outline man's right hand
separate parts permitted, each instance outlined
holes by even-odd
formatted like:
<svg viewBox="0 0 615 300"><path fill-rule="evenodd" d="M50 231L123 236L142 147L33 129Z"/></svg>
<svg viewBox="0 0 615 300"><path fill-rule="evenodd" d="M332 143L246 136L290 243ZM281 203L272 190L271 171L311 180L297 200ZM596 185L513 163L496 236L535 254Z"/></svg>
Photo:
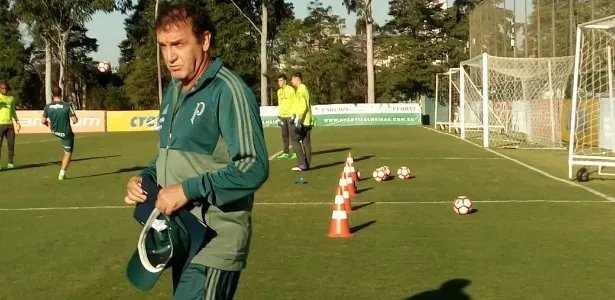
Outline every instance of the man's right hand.
<svg viewBox="0 0 615 300"><path fill-rule="evenodd" d="M146 202L146 193L141 187L142 178L140 176L136 176L129 179L127 186L127 193L124 200L126 204L133 205L140 203Z"/></svg>

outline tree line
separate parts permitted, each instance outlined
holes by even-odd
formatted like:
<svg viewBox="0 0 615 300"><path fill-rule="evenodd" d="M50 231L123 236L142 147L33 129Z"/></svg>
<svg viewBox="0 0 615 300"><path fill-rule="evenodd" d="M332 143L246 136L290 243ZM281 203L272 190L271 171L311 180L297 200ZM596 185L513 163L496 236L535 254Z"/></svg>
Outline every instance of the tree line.
<svg viewBox="0 0 615 300"><path fill-rule="evenodd" d="M495 8L501 6L503 0L456 0L451 7L444 9L438 0L389 0L389 21L380 25L372 19L371 0L340 0L350 12L358 13L353 35L344 34L344 17L334 14L331 7L318 0L307 1L308 15L304 18L296 18L291 4L281 0L193 0L197 5L208 12L216 25L217 41L213 54L242 76L264 105L276 105L277 74L302 71L314 104L378 102L383 103L415 100L421 95L431 95L434 90L434 75L468 58L469 14L478 4L487 2ZM159 101L156 36L154 30L157 0L0 0L0 79L8 81L12 95L17 96L21 109L40 109L49 99L48 87L53 83L63 87L65 99L70 100L76 109L126 110L141 109L157 109ZM128 16L125 21L126 39L120 43L119 66L112 66L115 72L101 73L96 68L96 63L91 56L98 48L98 40L87 36L85 26L95 13L120 11ZM502 31L490 37L509 43L506 28L500 25ZM495 23L510 24L511 13L501 13ZM161 69L162 87L166 86L171 79L163 64ZM20 24L25 27L31 40L27 44L20 32Z"/></svg>

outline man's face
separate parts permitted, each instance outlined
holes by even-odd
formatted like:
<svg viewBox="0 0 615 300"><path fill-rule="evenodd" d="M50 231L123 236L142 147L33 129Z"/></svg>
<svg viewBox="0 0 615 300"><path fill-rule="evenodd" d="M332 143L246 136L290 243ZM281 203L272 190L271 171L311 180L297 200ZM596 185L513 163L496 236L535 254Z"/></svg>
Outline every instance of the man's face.
<svg viewBox="0 0 615 300"><path fill-rule="evenodd" d="M300 81L299 77L293 76L291 79L292 84L296 87L301 84L301 79Z"/></svg>
<svg viewBox="0 0 615 300"><path fill-rule="evenodd" d="M286 80L282 78L279 78L278 80L278 84L280 88L283 88L286 84Z"/></svg>
<svg viewBox="0 0 615 300"><path fill-rule="evenodd" d="M209 58L210 41L211 37L210 33L206 32L201 40L197 39L192 30L191 24L181 23L176 23L162 28L157 31L157 39L167 67L173 77L185 82L190 82L197 74L202 63Z"/></svg>
<svg viewBox="0 0 615 300"><path fill-rule="evenodd" d="M4 84L0 84L0 94L5 95L7 94L7 86Z"/></svg>

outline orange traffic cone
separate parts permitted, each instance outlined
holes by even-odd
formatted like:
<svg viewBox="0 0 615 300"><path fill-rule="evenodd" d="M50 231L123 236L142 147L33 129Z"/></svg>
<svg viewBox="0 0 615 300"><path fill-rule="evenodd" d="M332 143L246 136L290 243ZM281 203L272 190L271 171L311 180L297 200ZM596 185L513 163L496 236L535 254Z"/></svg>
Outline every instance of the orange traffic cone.
<svg viewBox="0 0 615 300"><path fill-rule="evenodd" d="M341 188L344 201L345 207L346 212L351 213L352 213L352 206L349 193L348 190L347 185L342 185ZM342 179L340 179L340 186L342 182ZM345 183L345 179L343 182Z"/></svg>
<svg viewBox="0 0 615 300"><path fill-rule="evenodd" d="M343 197L342 188L338 186L337 189L333 207L333 210L344 210L346 209L345 205L345 201Z"/></svg>
<svg viewBox="0 0 615 300"><path fill-rule="evenodd" d="M352 178L353 177L348 176L343 172L342 171L341 177L345 179L347 184L347 188L350 196L356 196L356 187Z"/></svg>
<svg viewBox="0 0 615 300"><path fill-rule="evenodd" d="M357 172L358 172L355 167L354 163L354 159L352 156L351 152L350 151L346 160L346 164L348 167L348 168L350 175L355 183L356 185L356 182L360 181L360 179Z"/></svg>
<svg viewBox="0 0 615 300"><path fill-rule="evenodd" d="M351 152L349 152L347 158L347 160L346 161L351 164L355 163L354 162L354 160Z"/></svg>
<svg viewBox="0 0 615 300"><path fill-rule="evenodd" d="M342 209L338 209L334 208L332 215L329 232L327 236L333 238L342 238L351 237L352 235L350 232L348 217L346 211Z"/></svg>

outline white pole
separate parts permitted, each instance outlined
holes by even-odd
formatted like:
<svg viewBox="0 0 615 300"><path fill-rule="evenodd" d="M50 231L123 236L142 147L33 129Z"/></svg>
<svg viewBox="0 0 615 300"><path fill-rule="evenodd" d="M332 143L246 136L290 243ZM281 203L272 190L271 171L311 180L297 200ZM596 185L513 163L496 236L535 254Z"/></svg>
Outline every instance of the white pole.
<svg viewBox="0 0 615 300"><path fill-rule="evenodd" d="M465 76L466 76L464 67L461 64L460 69L460 90L459 119L461 131L460 136L461 140L465 140Z"/></svg>
<svg viewBox="0 0 615 300"><path fill-rule="evenodd" d="M548 74L549 84L550 100L549 98L550 104L550 115L551 133L552 143L554 146L556 142L555 139L555 132L554 99L553 81L552 76L552 62L549 58L548 63Z"/></svg>
<svg viewBox="0 0 615 300"><path fill-rule="evenodd" d="M436 74L436 78L435 97L435 101L434 105L435 109L434 110L434 129L437 129L438 118L439 94L439 78L440 74Z"/></svg>
<svg viewBox="0 0 615 300"><path fill-rule="evenodd" d="M607 46L608 71L609 94L610 108L610 121L611 119L610 133L612 144L612 152L615 152L615 103L613 85L613 64L612 66L613 59L612 54L612 50L611 46Z"/></svg>
<svg viewBox="0 0 615 300"><path fill-rule="evenodd" d="M569 179L573 179L572 171L574 150L575 146L575 142L576 118L577 111L578 93L579 76L580 66L580 59L581 37L581 31L580 27L577 27L576 45L575 54L575 60L573 80L573 91L571 109L571 119L569 133L569 175Z"/></svg>
<svg viewBox="0 0 615 300"><path fill-rule="evenodd" d="M488 148L489 146L489 104L488 100L489 96L488 77L488 57L487 53L483 53L482 60L482 91L483 105L482 103L483 109L482 113L483 131L483 147Z"/></svg>
<svg viewBox="0 0 615 300"><path fill-rule="evenodd" d="M157 65L157 72L158 88L159 104L161 104L162 100L162 85L161 76L160 55L160 46L157 42L156 45L156 51L157 57L156 55ZM158 14L159 0L156 0L155 7L155 19L158 18Z"/></svg>
<svg viewBox="0 0 615 300"><path fill-rule="evenodd" d="M454 108L452 102L452 69L449 68L448 76L449 82L448 107L448 124L449 122L448 130L451 134L452 116Z"/></svg>

